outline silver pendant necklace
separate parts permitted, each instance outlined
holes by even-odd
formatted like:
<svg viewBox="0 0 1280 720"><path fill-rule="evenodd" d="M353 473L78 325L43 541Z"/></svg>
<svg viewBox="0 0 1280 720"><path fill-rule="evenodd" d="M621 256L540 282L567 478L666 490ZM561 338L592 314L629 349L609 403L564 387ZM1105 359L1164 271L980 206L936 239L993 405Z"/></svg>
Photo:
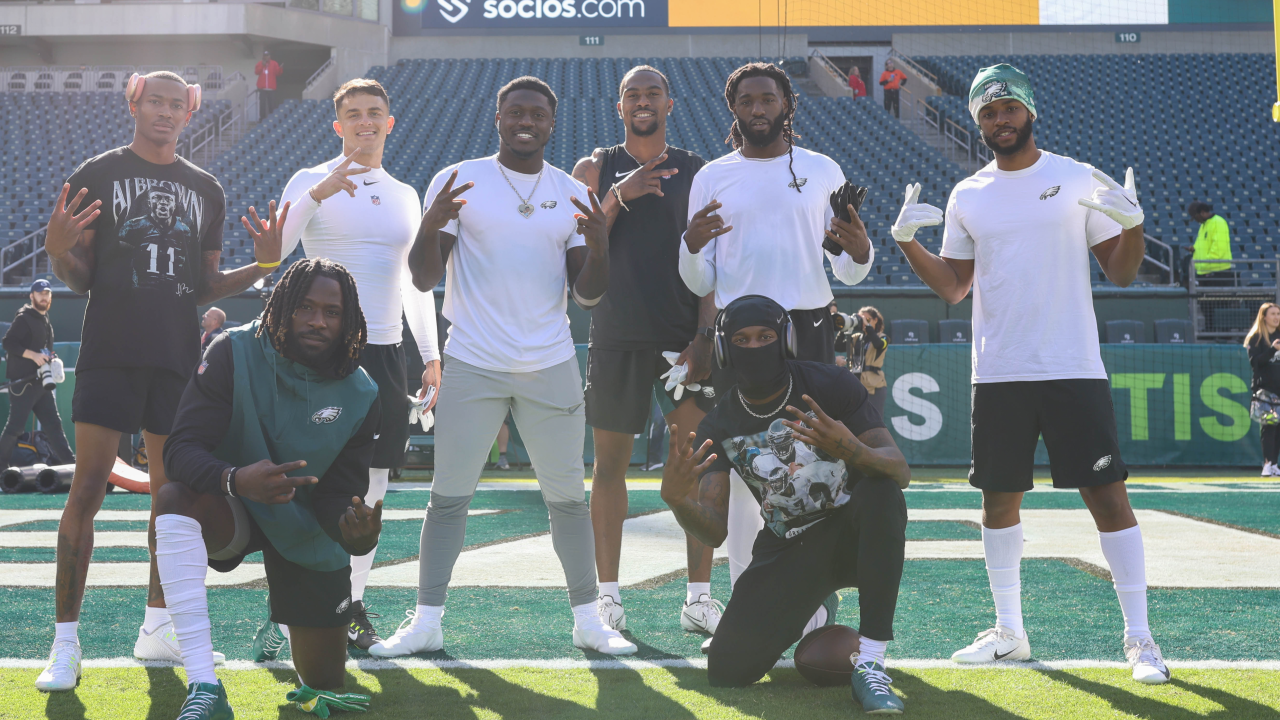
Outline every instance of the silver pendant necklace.
<svg viewBox="0 0 1280 720"><path fill-rule="evenodd" d="M495 162L504 178L520 200L521 202L516 208L520 215L527 219L534 213L535 209L533 205L529 202L535 194L545 168L545 161L539 172L535 185L528 198L521 196L519 192L506 174L502 165L495 157Z"/></svg>
<svg viewBox="0 0 1280 720"><path fill-rule="evenodd" d="M793 388L793 377L789 376L788 389L780 405L774 410L766 414L758 414L753 411L745 398L742 394L740 389L736 389L740 401L744 409L751 415L759 419L767 419L778 413L786 406Z"/></svg>

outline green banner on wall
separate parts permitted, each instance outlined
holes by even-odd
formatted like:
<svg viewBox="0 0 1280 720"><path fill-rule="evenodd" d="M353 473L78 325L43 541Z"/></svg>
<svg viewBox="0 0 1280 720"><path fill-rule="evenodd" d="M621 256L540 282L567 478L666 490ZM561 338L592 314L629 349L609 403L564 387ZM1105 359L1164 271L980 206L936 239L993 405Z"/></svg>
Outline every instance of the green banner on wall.
<svg viewBox="0 0 1280 720"><path fill-rule="evenodd" d="M1122 458L1130 465L1238 466L1262 464L1257 425L1250 422L1248 411L1251 370L1243 348L1231 345L1143 345L1103 345L1102 356L1110 378ZM964 465L970 461L970 345L919 345L890 347L884 368L890 394L885 407L885 421L911 464ZM1048 456L1042 441L1035 456L1037 464L1048 464Z"/></svg>

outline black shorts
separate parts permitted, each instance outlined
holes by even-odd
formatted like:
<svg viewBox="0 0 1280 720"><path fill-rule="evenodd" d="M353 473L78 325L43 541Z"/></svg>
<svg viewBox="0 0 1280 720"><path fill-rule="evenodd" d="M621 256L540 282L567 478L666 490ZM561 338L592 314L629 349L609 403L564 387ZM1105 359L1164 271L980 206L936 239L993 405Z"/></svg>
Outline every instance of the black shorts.
<svg viewBox="0 0 1280 720"><path fill-rule="evenodd" d="M360 364L377 384L381 411L381 422L371 467L392 469L403 467L410 432L409 421L410 404L408 399L406 359L403 344L389 345L366 345L361 355Z"/></svg>
<svg viewBox="0 0 1280 720"><path fill-rule="evenodd" d="M284 625L304 627L336 627L349 625L351 615L351 569L349 565L334 571L322 571L309 569L283 558L237 498L227 498L236 519L236 535L228 549L218 555L225 555L230 551L231 557L208 560L208 566L218 572L229 572L238 567L247 555L262 551L269 593L271 621Z"/></svg>
<svg viewBox="0 0 1280 720"><path fill-rule="evenodd" d="M608 350L591 348L588 353L585 394L586 408L586 423L596 429L633 435L644 432L649 419L652 397L656 391L663 416L673 411L677 405L692 397L702 411L707 414L715 405L714 392L709 384L697 391L684 390L679 401L674 398L675 389L667 392L664 380L659 378L673 367L662 355L662 349L624 350ZM678 353L685 348L671 349Z"/></svg>
<svg viewBox="0 0 1280 720"><path fill-rule="evenodd" d="M157 435L166 436L171 432L179 402L190 377L164 368L101 368L77 370L72 402L72 421L97 425L128 434L137 433L140 429Z"/></svg>
<svg viewBox="0 0 1280 720"><path fill-rule="evenodd" d="M834 365L836 361L835 356L835 331L831 314L826 306L820 308L804 310L790 310L789 314L795 327L797 348L796 359ZM718 368L713 366L712 381L717 397L723 397L736 382L736 375L732 368Z"/></svg>
<svg viewBox="0 0 1280 720"><path fill-rule="evenodd" d="M1082 488L1103 485L1127 479L1127 469L1120 456L1113 404L1108 380L1102 379L1064 379L1058 380L974 384L972 391L972 462L970 484L981 489L1002 492L1025 492L1033 489L1033 466L1038 437L1043 436L1049 456L1054 488Z"/></svg>

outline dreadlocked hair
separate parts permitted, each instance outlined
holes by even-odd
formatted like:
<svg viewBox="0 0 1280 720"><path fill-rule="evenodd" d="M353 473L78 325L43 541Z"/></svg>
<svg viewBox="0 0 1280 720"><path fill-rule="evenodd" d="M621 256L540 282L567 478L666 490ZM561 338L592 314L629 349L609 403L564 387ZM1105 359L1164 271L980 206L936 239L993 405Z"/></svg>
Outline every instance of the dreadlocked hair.
<svg viewBox="0 0 1280 720"><path fill-rule="evenodd" d="M766 77L774 80L783 96L786 107L782 116L782 136L788 145L788 168L794 182L789 185L801 193L801 184L793 170L795 140L801 137L794 129L794 119L798 98L785 71L773 63L753 62L739 67L728 78L725 89L725 99L734 119L725 142L735 149L741 148L745 141L739 126L734 108L739 85L743 80L754 77Z"/></svg>
<svg viewBox="0 0 1280 720"><path fill-rule="evenodd" d="M359 302L356 282L345 266L325 258L310 258L296 261L284 274L271 293L262 316L257 336L266 335L278 353L287 348L287 335L290 331L289 321L317 277L327 277L337 281L341 289L343 303L342 336L332 352L332 373L340 378L345 378L356 370L367 339L367 328Z"/></svg>

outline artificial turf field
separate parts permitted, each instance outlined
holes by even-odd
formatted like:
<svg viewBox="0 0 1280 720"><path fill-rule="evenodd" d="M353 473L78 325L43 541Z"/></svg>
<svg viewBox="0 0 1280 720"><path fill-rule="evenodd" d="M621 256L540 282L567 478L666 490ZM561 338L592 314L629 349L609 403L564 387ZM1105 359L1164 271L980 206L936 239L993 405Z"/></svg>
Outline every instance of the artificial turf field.
<svg viewBox="0 0 1280 720"><path fill-rule="evenodd" d="M931 718L1280 718L1280 484L1228 473L1147 474L1130 482L1131 499L1143 525L1149 566L1151 624L1175 675L1172 684L1148 688L1132 682L1122 661L1120 612L1079 494L1040 487L1025 498L1024 611L1037 663L1014 669L957 669L945 659L993 621L977 525L980 494L955 481L963 471L919 471L906 496L912 522L889 669L911 716ZM570 640L571 616L549 540L546 511L527 471L491 476L473 503L466 544L445 615L446 650L395 664L376 662L354 650L348 686L374 695L370 717L428 718L823 718L856 715L846 688L814 689L784 662L756 687L729 690L708 687L698 648L703 636L682 632L677 617L684 590L683 543L652 482L633 482L624 545L622 589L631 638L642 648L634 660L618 663L574 649ZM86 661L82 684L75 692L43 695L32 688L53 637L52 563L60 496L0 496L0 718L87 718L172 720L186 692L180 667L143 667L129 659L145 599L145 496L112 494L105 502L79 630ZM248 661L251 639L266 610L260 563L247 562L233 575L212 577L209 597L216 646L230 661L220 672L239 718L305 717L283 700L293 676L287 665L256 666ZM423 483L399 483L388 496L383 540L366 597L385 636L415 600L418 536L429 491ZM847 590L837 621L857 627L857 592ZM728 568L720 562L713 573L713 594L728 601Z"/></svg>

